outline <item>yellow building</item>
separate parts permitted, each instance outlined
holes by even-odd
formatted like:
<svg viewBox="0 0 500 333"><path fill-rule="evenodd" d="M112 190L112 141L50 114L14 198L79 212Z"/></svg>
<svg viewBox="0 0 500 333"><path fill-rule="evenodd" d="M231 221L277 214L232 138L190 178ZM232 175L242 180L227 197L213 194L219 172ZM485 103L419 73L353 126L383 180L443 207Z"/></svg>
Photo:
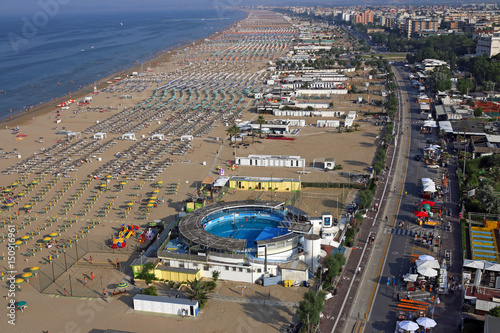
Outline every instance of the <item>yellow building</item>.
<svg viewBox="0 0 500 333"><path fill-rule="evenodd" d="M270 191L285 192L291 192L300 191L301 187L301 183L299 180L289 179L276 178L262 177L246 177L234 176L229 181L229 186L231 189L246 190Z"/></svg>
<svg viewBox="0 0 500 333"><path fill-rule="evenodd" d="M164 280L182 282L191 281L196 278L201 279L201 269L190 269L175 267L164 266L158 263L152 271L155 276L158 280ZM139 264L138 262L134 261L131 266L135 277L142 272L143 268L143 264Z"/></svg>

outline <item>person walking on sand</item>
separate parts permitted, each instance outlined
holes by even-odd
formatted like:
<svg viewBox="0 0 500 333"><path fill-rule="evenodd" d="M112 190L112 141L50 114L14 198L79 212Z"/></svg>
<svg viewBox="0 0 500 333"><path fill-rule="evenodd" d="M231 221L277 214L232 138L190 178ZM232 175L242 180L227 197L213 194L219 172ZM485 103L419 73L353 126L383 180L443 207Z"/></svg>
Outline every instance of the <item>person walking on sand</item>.
<svg viewBox="0 0 500 333"><path fill-rule="evenodd" d="M119 259L116 259L116 268L119 269L120 269L120 263Z"/></svg>
<svg viewBox="0 0 500 333"><path fill-rule="evenodd" d="M244 292L244 287L242 287L241 290L241 296L243 296Z"/></svg>
<svg viewBox="0 0 500 333"><path fill-rule="evenodd" d="M103 298L107 301L108 301L107 294L106 290L104 288L102 292L103 294Z"/></svg>
<svg viewBox="0 0 500 333"><path fill-rule="evenodd" d="M67 297L68 295L67 296L67 291L65 287L64 290L64 296Z"/></svg>
<svg viewBox="0 0 500 333"><path fill-rule="evenodd" d="M90 274L91 281L95 280L94 279L94 274L92 271Z"/></svg>
<svg viewBox="0 0 500 333"><path fill-rule="evenodd" d="M87 278L85 275L83 281L84 285L86 285L88 281L87 282Z"/></svg>
<svg viewBox="0 0 500 333"><path fill-rule="evenodd" d="M93 263L93 259L92 256L90 256L89 261L90 265L91 264Z"/></svg>

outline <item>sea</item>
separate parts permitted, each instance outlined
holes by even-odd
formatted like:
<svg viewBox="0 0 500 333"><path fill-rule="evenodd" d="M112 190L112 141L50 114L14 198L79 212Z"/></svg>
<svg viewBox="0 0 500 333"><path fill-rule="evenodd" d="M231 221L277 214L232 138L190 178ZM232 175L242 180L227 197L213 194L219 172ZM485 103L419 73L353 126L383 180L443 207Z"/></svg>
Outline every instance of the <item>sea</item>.
<svg viewBox="0 0 500 333"><path fill-rule="evenodd" d="M227 8L221 9L176 9L146 12L95 13L75 14L62 13L52 15L0 16L0 119L17 114L38 105L76 91L86 86L91 86L97 81L116 72L138 65L147 67L151 63L151 59L161 53L180 46L186 45L220 31L246 16L244 12Z"/></svg>

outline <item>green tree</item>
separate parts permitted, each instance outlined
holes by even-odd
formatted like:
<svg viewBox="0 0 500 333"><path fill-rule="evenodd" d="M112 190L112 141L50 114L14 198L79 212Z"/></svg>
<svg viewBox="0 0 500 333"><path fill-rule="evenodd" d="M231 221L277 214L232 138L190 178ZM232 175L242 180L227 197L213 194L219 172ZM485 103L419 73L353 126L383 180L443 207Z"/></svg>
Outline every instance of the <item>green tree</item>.
<svg viewBox="0 0 500 333"><path fill-rule="evenodd" d="M158 296L157 289L155 286L151 286L142 290L142 294L146 295L157 296Z"/></svg>
<svg viewBox="0 0 500 333"><path fill-rule="evenodd" d="M237 135L240 131L239 127L235 124L228 129L227 128L227 132L230 138L230 142L232 142L232 138Z"/></svg>
<svg viewBox="0 0 500 333"><path fill-rule="evenodd" d="M476 199L481 202L484 209L487 213L497 213L499 209L500 205L500 199L495 195L494 188L490 185L485 185L481 184L483 185L476 191Z"/></svg>
<svg viewBox="0 0 500 333"><path fill-rule="evenodd" d="M463 78L459 78L457 81L457 88L461 94L465 95L469 91L473 91L474 87L475 87L474 83L471 79Z"/></svg>
<svg viewBox="0 0 500 333"><path fill-rule="evenodd" d="M478 107L474 109L474 113L475 117L478 117L482 116L483 112L482 108L480 107Z"/></svg>
<svg viewBox="0 0 500 333"><path fill-rule="evenodd" d="M495 183L496 183L500 182L500 166L494 166L496 167L492 167L488 172L488 175L492 178L494 179Z"/></svg>
<svg viewBox="0 0 500 333"><path fill-rule="evenodd" d="M212 272L212 278L214 282L218 282L217 281L220 275L220 271L215 270L215 271Z"/></svg>
<svg viewBox="0 0 500 333"><path fill-rule="evenodd" d="M307 327L307 331L309 332L311 326L318 324L320 314L323 309L325 300L325 292L321 291L317 293L313 291L309 291L304 294L303 300L299 303L299 307L297 311L297 316L303 325Z"/></svg>
<svg viewBox="0 0 500 333"><path fill-rule="evenodd" d="M188 281L188 286L187 284L188 289L186 291L190 300L197 300L199 303L199 307L202 308L204 307L208 298L207 297L207 293L208 287L206 283L202 281L197 278L193 279L195 280Z"/></svg>
<svg viewBox="0 0 500 333"><path fill-rule="evenodd" d="M488 314L495 317L500 318L500 306L497 306L493 308L488 311Z"/></svg>
<svg viewBox="0 0 500 333"><path fill-rule="evenodd" d="M259 138L261 138L262 132L262 125L266 123L266 121L264 117L263 116L259 116L257 120L257 124L259 124Z"/></svg>

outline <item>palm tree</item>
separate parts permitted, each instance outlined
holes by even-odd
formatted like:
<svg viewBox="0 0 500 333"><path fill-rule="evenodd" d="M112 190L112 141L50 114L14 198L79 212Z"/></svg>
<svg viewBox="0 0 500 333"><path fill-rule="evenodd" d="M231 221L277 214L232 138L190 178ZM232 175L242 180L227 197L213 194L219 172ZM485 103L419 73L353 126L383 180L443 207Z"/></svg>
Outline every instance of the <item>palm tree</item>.
<svg viewBox="0 0 500 333"><path fill-rule="evenodd" d="M259 138L261 138L262 132L262 125L266 123L266 122L263 116L261 115L260 115L257 120L257 124L259 124L259 129L260 133L259 134Z"/></svg>
<svg viewBox="0 0 500 333"><path fill-rule="evenodd" d="M188 289L186 291L190 300L197 300L199 303L199 307L202 308L205 304L207 300L207 293L208 287L206 282L199 280L197 278L193 279L195 280L187 281L188 285L187 284Z"/></svg>
<svg viewBox="0 0 500 333"><path fill-rule="evenodd" d="M237 135L240 131L239 127L235 124L233 126L228 129L227 128L227 132L230 138L230 142L232 142L232 138Z"/></svg>

